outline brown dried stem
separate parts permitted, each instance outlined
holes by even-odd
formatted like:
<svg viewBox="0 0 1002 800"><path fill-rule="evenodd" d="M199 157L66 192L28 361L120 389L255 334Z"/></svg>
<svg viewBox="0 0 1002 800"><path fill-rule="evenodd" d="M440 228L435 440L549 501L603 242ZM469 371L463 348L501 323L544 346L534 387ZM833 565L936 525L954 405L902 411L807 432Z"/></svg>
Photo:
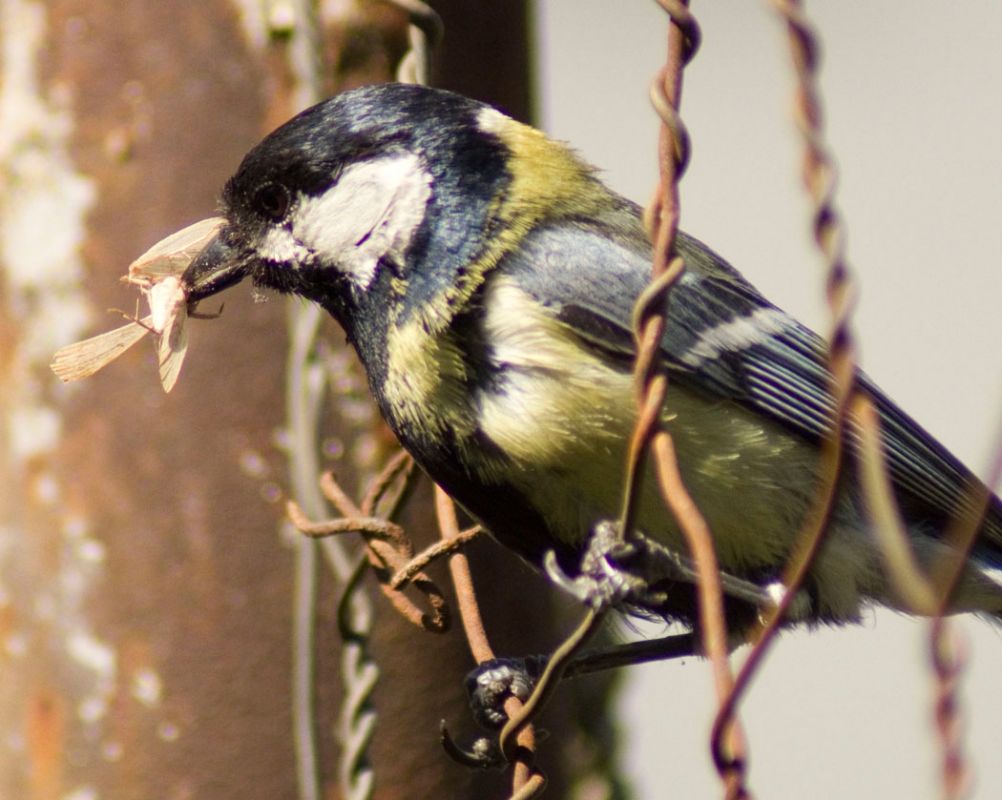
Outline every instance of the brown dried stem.
<svg viewBox="0 0 1002 800"><path fill-rule="evenodd" d="M897 595L914 614L935 615L940 607L933 584L923 572L915 558L903 520L894 498L884 456L879 416L871 398L858 393L852 400L852 417L857 426L860 444L859 453L860 486L889 579Z"/></svg>
<svg viewBox="0 0 1002 800"><path fill-rule="evenodd" d="M449 555L449 568L456 591L460 618L472 656L478 664L494 659L495 654L489 642L477 601L467 557L460 549L452 548ZM535 754L535 733L531 724L527 724L517 734L516 747L505 753L514 765L512 791L512 797L532 798L541 791L545 782L545 776L534 766ZM435 506L442 542L453 543L467 533L460 531L453 501L442 489L435 486ZM515 696L506 698L504 709L510 721L520 716L523 705Z"/></svg>
<svg viewBox="0 0 1002 800"><path fill-rule="evenodd" d="M448 608L441 590L421 569L410 566L413 555L413 546L402 528L392 520L405 500L416 474L409 456L397 454L369 485L360 506L354 503L329 471L321 477L320 485L324 495L342 516L320 522L311 521L298 505L291 501L287 504L287 514L295 527L308 536L321 537L356 532L361 534L365 542L367 559L377 576L381 590L394 607L411 623L434 632L444 632L448 627ZM429 611L422 611L402 591L408 583L426 596ZM406 580L399 577L406 574Z"/></svg>
<svg viewBox="0 0 1002 800"><path fill-rule="evenodd" d="M667 432L662 431L655 435L653 443L661 495L679 523L699 574L700 622L704 651L713 665L716 693L722 703L733 691L734 681L729 662L729 640L725 620L720 571L710 529L684 484L678 465L673 441ZM727 753L717 758L714 763L726 786L726 796L736 798L748 796L745 781L746 747L742 728L734 715L729 715L722 721L721 739L727 742Z"/></svg>

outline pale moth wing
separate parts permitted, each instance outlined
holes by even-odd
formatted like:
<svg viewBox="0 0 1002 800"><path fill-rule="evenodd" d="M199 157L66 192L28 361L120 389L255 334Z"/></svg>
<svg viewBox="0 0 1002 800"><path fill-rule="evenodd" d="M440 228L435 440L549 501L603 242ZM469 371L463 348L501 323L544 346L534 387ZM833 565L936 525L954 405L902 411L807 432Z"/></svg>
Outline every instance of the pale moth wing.
<svg viewBox="0 0 1002 800"><path fill-rule="evenodd" d="M50 366L54 373L65 382L89 377L120 356L148 333L153 332L158 338L157 351L160 379L165 392L169 392L177 381L187 348L187 301L180 277L191 261L216 234L224 220L220 216L199 221L162 239L133 262L123 280L139 286L146 297L151 313L143 319L64 347L57 351Z"/></svg>

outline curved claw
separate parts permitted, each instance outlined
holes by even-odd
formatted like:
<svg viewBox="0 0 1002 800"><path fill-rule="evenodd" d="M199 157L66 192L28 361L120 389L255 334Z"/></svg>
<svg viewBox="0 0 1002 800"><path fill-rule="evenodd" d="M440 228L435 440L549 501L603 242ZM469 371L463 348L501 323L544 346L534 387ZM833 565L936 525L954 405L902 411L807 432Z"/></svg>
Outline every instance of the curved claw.
<svg viewBox="0 0 1002 800"><path fill-rule="evenodd" d="M454 740L448 730L445 720L441 720L440 725L440 740L447 755L458 763L472 769L504 768L507 764L496 741L483 737L475 739L470 749L464 749Z"/></svg>
<svg viewBox="0 0 1002 800"><path fill-rule="evenodd" d="M579 579L572 578L561 568L554 550L548 550L544 555L543 565L546 573L550 580L559 588L583 602L587 602L587 592L581 584Z"/></svg>
<svg viewBox="0 0 1002 800"><path fill-rule="evenodd" d="M582 562L582 571L577 577L571 578L562 570L553 551L548 551L544 557L544 567L549 578L560 588L591 609L600 611L628 600L644 600L650 595L647 583L643 579L630 574L613 564L609 558L614 552L605 549L605 542L593 537L592 542L595 546L587 552Z"/></svg>

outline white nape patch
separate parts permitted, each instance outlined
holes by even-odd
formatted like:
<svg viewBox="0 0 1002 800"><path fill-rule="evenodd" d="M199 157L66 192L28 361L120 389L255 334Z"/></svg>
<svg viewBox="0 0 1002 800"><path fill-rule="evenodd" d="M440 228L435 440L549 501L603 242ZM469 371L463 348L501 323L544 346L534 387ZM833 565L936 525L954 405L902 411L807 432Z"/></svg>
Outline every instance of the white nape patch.
<svg viewBox="0 0 1002 800"><path fill-rule="evenodd" d="M782 332L792 325L792 320L781 310L773 308L759 308L749 316L741 316L704 331L699 339L682 357L683 362L691 366L696 367L717 357L722 353L742 350L768 341L771 336Z"/></svg>
<svg viewBox="0 0 1002 800"><path fill-rule="evenodd" d="M380 259L388 256L400 262L416 230L423 221L431 191L431 176L424 168L419 157L412 153L399 153L365 161L347 168L335 185L319 196L302 198L291 216L293 241L309 251L312 258L332 265L344 272L362 289L372 283Z"/></svg>
<svg viewBox="0 0 1002 800"><path fill-rule="evenodd" d="M493 108L487 107L480 110L477 115L477 124L481 131L497 136L501 135L504 131L510 127L512 120L508 116Z"/></svg>

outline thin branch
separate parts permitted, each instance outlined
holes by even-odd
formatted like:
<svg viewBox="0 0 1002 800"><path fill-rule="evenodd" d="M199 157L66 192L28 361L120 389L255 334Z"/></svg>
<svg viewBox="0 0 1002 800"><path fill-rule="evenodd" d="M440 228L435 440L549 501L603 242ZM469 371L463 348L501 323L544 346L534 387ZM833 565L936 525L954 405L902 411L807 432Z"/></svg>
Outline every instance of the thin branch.
<svg viewBox="0 0 1002 800"><path fill-rule="evenodd" d="M458 608L466 638L474 660L479 664L495 659L495 654L490 645L477 602L468 560L460 548L452 551L449 557L449 568L456 591ZM533 797L541 791L546 779L535 766L535 733L531 724L526 724L516 733L515 747L504 750L504 732L501 737L502 750L514 766L512 782L513 797ZM452 542L461 536L453 500L436 485L435 494L435 507L442 540L446 542ZM521 716L523 705L514 695L505 699L504 707L510 721Z"/></svg>
<svg viewBox="0 0 1002 800"><path fill-rule="evenodd" d="M915 614L936 615L939 605L933 584L923 572L914 555L906 528L894 498L883 449L879 415L871 400L860 392L852 400L852 414L858 426L860 449L859 453L860 483L865 503L890 582L898 596Z"/></svg>

